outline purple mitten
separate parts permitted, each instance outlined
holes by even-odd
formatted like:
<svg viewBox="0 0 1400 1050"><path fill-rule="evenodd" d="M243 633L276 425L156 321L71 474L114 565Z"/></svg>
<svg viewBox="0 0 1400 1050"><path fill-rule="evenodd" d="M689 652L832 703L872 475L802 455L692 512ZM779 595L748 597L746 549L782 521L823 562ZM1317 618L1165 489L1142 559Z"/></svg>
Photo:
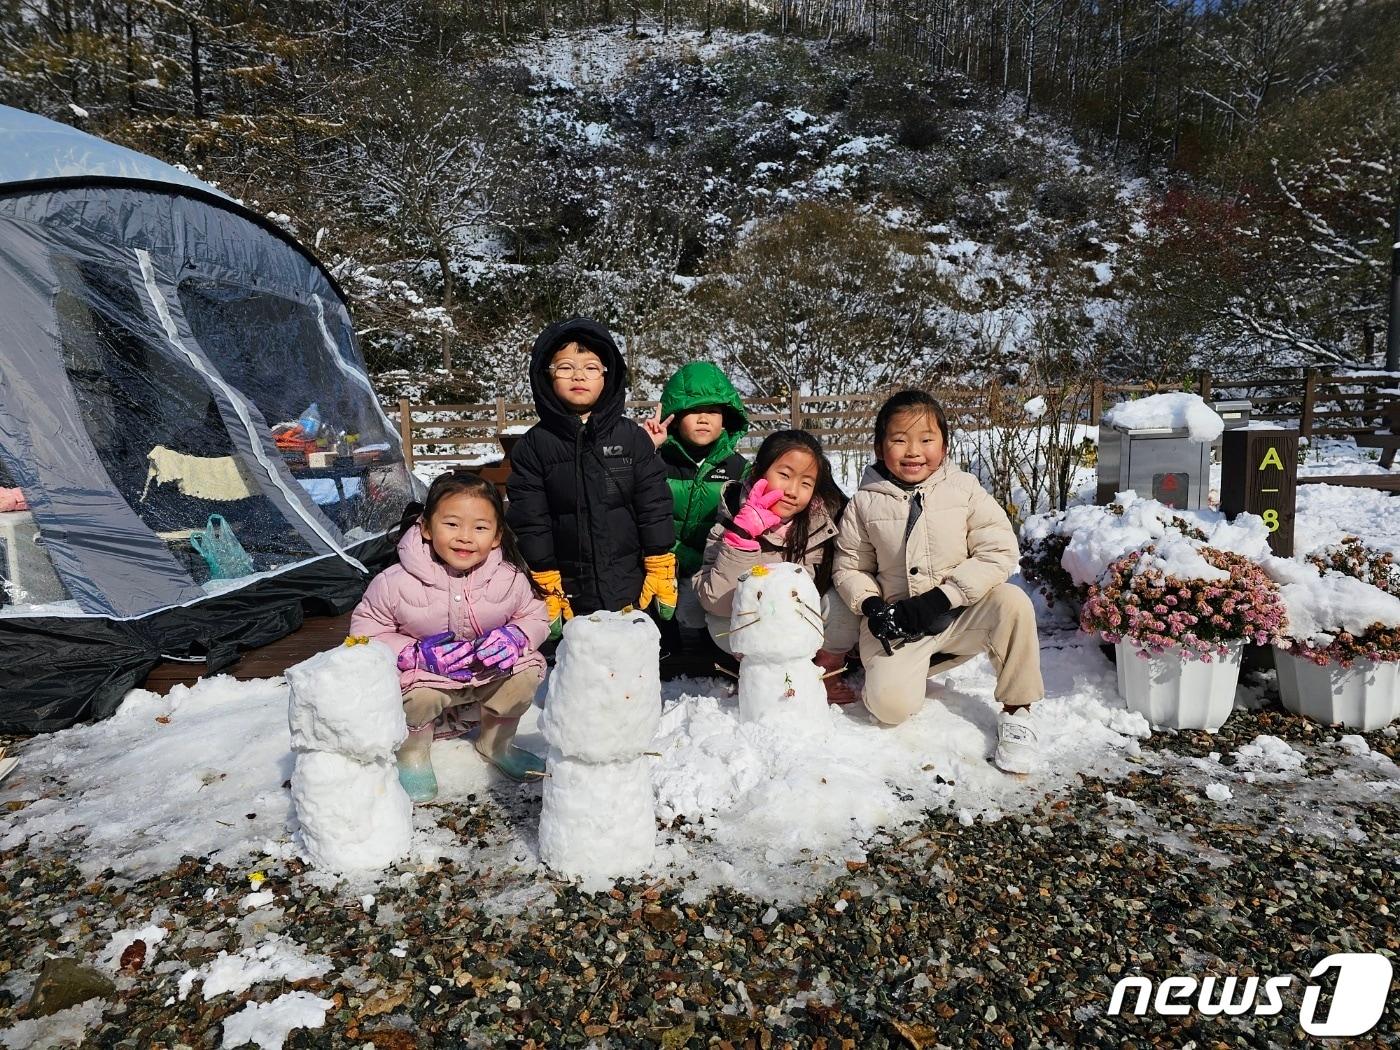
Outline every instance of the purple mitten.
<svg viewBox="0 0 1400 1050"><path fill-rule="evenodd" d="M418 668L439 676L462 680L470 676L468 667L474 655L472 643L456 640L451 632L443 632L406 646L399 654L397 664L400 671L406 671Z"/></svg>
<svg viewBox="0 0 1400 1050"><path fill-rule="evenodd" d="M529 641L522 630L513 624L509 624L504 627L492 630L476 644L475 656L484 666L500 671L507 671L515 665L529 646Z"/></svg>

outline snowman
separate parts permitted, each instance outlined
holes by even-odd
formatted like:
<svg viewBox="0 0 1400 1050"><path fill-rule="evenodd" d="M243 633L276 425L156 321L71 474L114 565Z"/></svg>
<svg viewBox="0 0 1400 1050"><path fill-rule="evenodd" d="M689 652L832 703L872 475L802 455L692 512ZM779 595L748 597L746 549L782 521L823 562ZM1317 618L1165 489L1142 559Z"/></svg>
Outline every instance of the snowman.
<svg viewBox="0 0 1400 1050"><path fill-rule="evenodd" d="M824 641L821 605L814 580L803 567L788 563L758 564L739 577L735 592L729 637L734 654L740 657L738 691L740 722L782 723L810 732L821 732L831 724L821 670L812 660Z"/></svg>
<svg viewBox="0 0 1400 1050"><path fill-rule="evenodd" d="M659 631L644 613L596 612L567 622L548 684L540 726L548 748L539 830L540 860L560 874L594 882L641 874L653 862L656 834L654 797L646 752L651 748L660 718Z"/></svg>
<svg viewBox="0 0 1400 1050"><path fill-rule="evenodd" d="M407 856L412 829L412 804L399 781L394 753L407 736L396 658L389 649L350 638L343 647L321 653L285 671L290 690L289 721L295 764L292 779L292 798L300 826L299 839L302 850L314 866L333 872L380 870Z"/></svg>

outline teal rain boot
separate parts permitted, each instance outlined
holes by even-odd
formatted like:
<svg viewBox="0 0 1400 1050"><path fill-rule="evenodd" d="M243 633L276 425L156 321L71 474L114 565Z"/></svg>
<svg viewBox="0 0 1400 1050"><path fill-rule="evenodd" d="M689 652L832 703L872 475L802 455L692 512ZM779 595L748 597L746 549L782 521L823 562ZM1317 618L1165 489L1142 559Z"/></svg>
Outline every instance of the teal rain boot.
<svg viewBox="0 0 1400 1050"><path fill-rule="evenodd" d="M426 725L410 729L408 738L398 750L396 757L399 781L414 804L431 801L437 796L438 786L431 762L431 749L434 727L431 722Z"/></svg>
<svg viewBox="0 0 1400 1050"><path fill-rule="evenodd" d="M528 751L512 746L519 718L503 718L483 709L474 744L479 754L508 777L517 781L535 780L545 775L545 763L540 757Z"/></svg>

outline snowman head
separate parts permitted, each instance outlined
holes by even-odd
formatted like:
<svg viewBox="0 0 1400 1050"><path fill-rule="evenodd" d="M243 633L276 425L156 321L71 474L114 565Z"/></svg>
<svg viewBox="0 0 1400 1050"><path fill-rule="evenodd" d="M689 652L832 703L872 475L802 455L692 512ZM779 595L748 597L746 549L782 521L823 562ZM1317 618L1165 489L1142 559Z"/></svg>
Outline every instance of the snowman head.
<svg viewBox="0 0 1400 1050"><path fill-rule="evenodd" d="M642 612L617 613L602 611L574 616L565 626L553 671L549 677L540 726L546 741L562 755L592 762L608 762L634 758L648 747L655 732L661 708L659 669L659 631L650 617Z"/></svg>
<svg viewBox="0 0 1400 1050"><path fill-rule="evenodd" d="M790 660L809 660L821 646L824 634L820 600L814 580L802 566L788 563L758 564L738 579L734 598L729 637L734 654L767 661Z"/></svg>

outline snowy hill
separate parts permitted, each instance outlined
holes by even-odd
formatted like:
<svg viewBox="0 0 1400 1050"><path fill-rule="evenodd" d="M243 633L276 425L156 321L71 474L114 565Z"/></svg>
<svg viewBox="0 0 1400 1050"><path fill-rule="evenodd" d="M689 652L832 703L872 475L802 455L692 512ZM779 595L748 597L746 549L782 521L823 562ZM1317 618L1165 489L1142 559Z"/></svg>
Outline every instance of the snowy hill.
<svg viewBox="0 0 1400 1050"><path fill-rule="evenodd" d="M576 310L601 316L625 338L646 388L653 391L677 363L702 353L724 364L750 391L855 389L896 380L974 380L1022 374L1032 358L1068 351L1085 360L1114 345L1134 242L1144 236L1145 183L1121 177L1048 118L1030 118L954 73L933 75L891 58L754 34L677 32L664 39L631 40L622 30L567 33L517 47L500 60L494 80L514 111L510 149L444 174L491 183L509 165L510 184L483 191L476 220L453 228L442 257L367 250L339 259L335 269L355 297L370 359L385 386L419 395L447 326L454 365L477 379L476 394L522 395L521 350L554 311ZM365 194L365 220L394 209L392 197ZM453 285L449 312L431 305L445 296L444 259ZM442 201L456 200L454 187L437 187Z"/></svg>

